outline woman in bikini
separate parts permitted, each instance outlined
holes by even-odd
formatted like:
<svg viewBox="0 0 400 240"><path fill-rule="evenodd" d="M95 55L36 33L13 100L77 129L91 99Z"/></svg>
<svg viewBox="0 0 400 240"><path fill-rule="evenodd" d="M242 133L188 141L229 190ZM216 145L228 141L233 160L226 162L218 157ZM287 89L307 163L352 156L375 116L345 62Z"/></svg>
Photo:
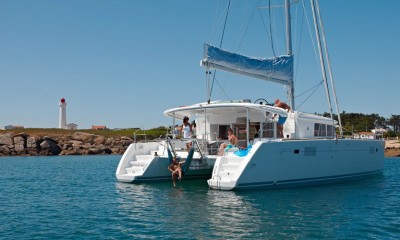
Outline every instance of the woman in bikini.
<svg viewBox="0 0 400 240"><path fill-rule="evenodd" d="M230 144L222 143L220 146L218 156L222 156L224 152L225 148L230 148L239 146L238 145L238 141L237 137L233 134L233 130L229 128L228 131L228 140Z"/></svg>

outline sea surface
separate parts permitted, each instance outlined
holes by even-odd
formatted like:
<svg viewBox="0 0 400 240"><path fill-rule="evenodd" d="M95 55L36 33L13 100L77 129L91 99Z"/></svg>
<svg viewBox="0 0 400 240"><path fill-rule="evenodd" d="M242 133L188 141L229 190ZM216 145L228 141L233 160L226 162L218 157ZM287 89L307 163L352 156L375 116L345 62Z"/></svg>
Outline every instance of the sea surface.
<svg viewBox="0 0 400 240"><path fill-rule="evenodd" d="M142 238L163 239L249 239L400 239L400 158L387 158L383 175L360 181L313 187L273 190L241 191L219 191L209 189L207 183L201 180L184 180L174 188L171 182L144 184L127 184L116 182L115 172L120 156L59 156L55 157L0 157L0 239L138 239Z"/></svg>

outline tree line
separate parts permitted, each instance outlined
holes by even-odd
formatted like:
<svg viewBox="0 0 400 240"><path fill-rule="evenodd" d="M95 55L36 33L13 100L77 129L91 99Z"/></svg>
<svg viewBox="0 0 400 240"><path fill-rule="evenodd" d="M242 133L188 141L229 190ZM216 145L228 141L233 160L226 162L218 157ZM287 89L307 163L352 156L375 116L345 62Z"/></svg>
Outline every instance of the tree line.
<svg viewBox="0 0 400 240"><path fill-rule="evenodd" d="M350 135L357 132L369 132L373 129L378 128L382 128L388 130L384 137L393 137L400 136L400 115L396 115L392 114L389 118L385 118L375 113L371 114L353 113L346 113L344 110L340 115L344 133L346 135ZM330 114L325 112L323 115L325 117L330 117ZM338 120L337 114L334 114L334 119Z"/></svg>

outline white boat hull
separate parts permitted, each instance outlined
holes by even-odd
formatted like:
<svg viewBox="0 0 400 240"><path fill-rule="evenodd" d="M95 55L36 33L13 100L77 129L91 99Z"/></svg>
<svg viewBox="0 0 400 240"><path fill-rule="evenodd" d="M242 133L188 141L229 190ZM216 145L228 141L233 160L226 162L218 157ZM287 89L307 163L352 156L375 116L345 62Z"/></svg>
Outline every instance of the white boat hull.
<svg viewBox="0 0 400 240"><path fill-rule="evenodd" d="M208 182L210 188L225 190L255 188L271 188L301 186L324 184L361 178L382 172L384 159L384 142L379 140L355 140L351 139L327 140L320 140L295 140L263 142L257 142L245 157L239 157L231 153L224 157L218 158L214 167L213 176Z"/></svg>
<svg viewBox="0 0 400 240"><path fill-rule="evenodd" d="M133 183L155 181L171 180L171 173L168 169L169 161L167 150L163 144L166 143L154 142L149 142L145 143L132 143L125 152L120 161L116 171L116 178L121 182ZM206 157L200 158L199 154L195 152L192 162L184 176L185 179L192 178L209 178L211 175L215 159ZM181 151L178 156L184 159L187 155L187 151Z"/></svg>

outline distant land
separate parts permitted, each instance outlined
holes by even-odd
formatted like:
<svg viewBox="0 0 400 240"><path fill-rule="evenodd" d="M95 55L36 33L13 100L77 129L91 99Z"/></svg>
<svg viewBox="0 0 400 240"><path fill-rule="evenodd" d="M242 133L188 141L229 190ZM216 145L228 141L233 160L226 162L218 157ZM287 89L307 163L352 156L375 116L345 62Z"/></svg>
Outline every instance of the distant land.
<svg viewBox="0 0 400 240"><path fill-rule="evenodd" d="M51 129L30 128L24 129L0 130L0 156L33 156L40 155L44 156L49 155L84 155L107 154L123 154L130 144L135 141L153 139L161 135L165 135L167 128L159 128L147 130L133 129L109 130L79 130ZM133 136L135 132L137 137Z"/></svg>
<svg viewBox="0 0 400 240"><path fill-rule="evenodd" d="M130 144L136 141L148 140L152 140L160 137L164 137L168 130L165 126L152 129L144 130L134 128L130 129L110 130L73 130L57 129L35 128L4 130L0 130L0 156L35 156L40 155L44 156L49 155L86 155L109 154L123 154ZM400 157L400 143L398 139L392 139L390 140L385 140L385 157Z"/></svg>

